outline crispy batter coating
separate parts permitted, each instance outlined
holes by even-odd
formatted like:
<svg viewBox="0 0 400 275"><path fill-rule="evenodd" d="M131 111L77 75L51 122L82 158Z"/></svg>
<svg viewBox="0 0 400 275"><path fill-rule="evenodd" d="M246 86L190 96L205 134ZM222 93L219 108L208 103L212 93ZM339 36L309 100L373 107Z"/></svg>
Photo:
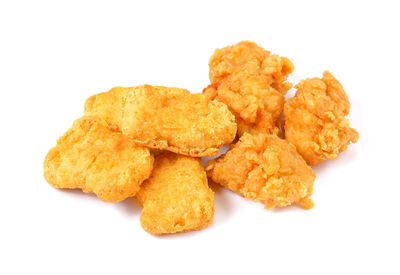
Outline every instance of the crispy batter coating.
<svg viewBox="0 0 400 275"><path fill-rule="evenodd" d="M135 195L139 189L140 184L151 175L154 159L148 148L141 147L136 145L128 138L118 132L112 131L104 120L99 118L86 116L79 119L74 122L72 127L57 141L57 145L49 151L44 162L44 176L50 185L57 188L65 188L72 189L79 188L88 193L95 193L101 201L112 202L118 202Z"/></svg>
<svg viewBox="0 0 400 275"><path fill-rule="evenodd" d="M285 82L288 75L293 71L294 67L288 58L272 55L254 42L247 41L243 41L235 45L216 50L209 61L211 85L204 89L202 92L212 99L216 99L226 104L236 117L238 125L238 135L241 136L245 132L254 133L277 133L276 121L280 116L283 110L284 98L285 93L291 88L291 84Z"/></svg>
<svg viewBox="0 0 400 275"><path fill-rule="evenodd" d="M285 138L296 146L297 150L309 164L314 165L321 163L324 159L337 159L339 152L344 151L350 142L356 143L358 139L358 134L356 130L349 127L349 120L344 118L349 113L350 105L348 98L341 84L327 71L324 71L322 79L316 78L303 80L296 86L297 90L296 95L285 103L284 110L285 120L284 124Z"/></svg>
<svg viewBox="0 0 400 275"><path fill-rule="evenodd" d="M110 91L94 95L88 98L85 103L84 108L85 115L93 116L103 118L108 124L112 129L119 130L122 124L126 103L126 99L127 95L133 93L135 87L113 87Z"/></svg>
<svg viewBox="0 0 400 275"><path fill-rule="evenodd" d="M155 160L154 169L150 178L144 182L136 198L143 207L141 218L141 226L148 232L155 235L169 233L174 233L201 229L206 227L212 222L214 213L214 195L207 183L207 177L199 159L165 152L156 156Z"/></svg>
<svg viewBox="0 0 400 275"><path fill-rule="evenodd" d="M127 135L137 143L152 148L166 150L181 154L192 156L211 156L217 154L219 150L219 146L231 143L235 137L237 128L234 117L225 104L217 101L212 101L202 94L192 94L186 90L178 88L172 88L145 85L131 88L113 88L108 92L92 96L85 103L85 114L102 117L116 128L120 129L123 134Z"/></svg>
<svg viewBox="0 0 400 275"><path fill-rule="evenodd" d="M235 145L232 145L226 154L214 160L209 161L206 167L206 171L209 177L215 182L243 196L248 199L259 201L265 204L265 208L283 207L288 205L300 203L304 208L309 209L313 207L313 202L307 197L311 196L312 192L315 175L311 169L297 152L294 146L288 142L274 135L263 134L253 135L245 133Z"/></svg>

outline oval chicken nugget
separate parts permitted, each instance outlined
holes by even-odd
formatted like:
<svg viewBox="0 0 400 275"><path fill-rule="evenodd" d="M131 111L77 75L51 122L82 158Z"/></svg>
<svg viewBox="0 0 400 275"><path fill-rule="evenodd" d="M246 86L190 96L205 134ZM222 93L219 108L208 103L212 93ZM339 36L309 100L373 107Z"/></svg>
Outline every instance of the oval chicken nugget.
<svg viewBox="0 0 400 275"><path fill-rule="evenodd" d="M85 114L102 117L115 127L121 130L123 134L127 135L137 143L151 148L170 151L181 154L192 156L211 156L217 154L220 146L231 143L235 137L237 128L234 117L225 104L217 101L212 101L202 94L192 94L184 89L145 85L131 88L113 88L109 92L96 95L88 99L85 105Z"/></svg>
<svg viewBox="0 0 400 275"><path fill-rule="evenodd" d="M215 182L249 199L262 202L267 209L286 206L299 203L306 209L312 208L313 202L307 197L311 196L312 192L315 175L311 169L297 152L294 146L288 142L274 135L267 135L263 134L253 135L246 133L240 139L240 141L231 147L226 154L218 158L207 163L206 170L209 177Z"/></svg>
<svg viewBox="0 0 400 275"><path fill-rule="evenodd" d="M95 193L99 199L108 202L118 202L135 195L139 189L140 184L151 175L154 159L148 148L138 146L129 139L120 133L111 130L103 119L99 118L86 116L79 119L74 122L72 127L57 141L57 145L48 152L44 162L44 176L50 185L57 188L65 188L72 189L79 188L88 193Z"/></svg>
<svg viewBox="0 0 400 275"><path fill-rule="evenodd" d="M347 96L341 84L328 71L324 71L322 79L316 78L303 80L296 85L297 91L295 96L291 98L285 103L284 110L285 120L284 122L285 138L296 146L297 150L309 164L314 165L318 164L327 159L336 159L339 153L345 150L348 144L357 142L358 138L358 134L356 130L350 127L349 122L345 117L349 112L350 104Z"/></svg>
<svg viewBox="0 0 400 275"><path fill-rule="evenodd" d="M212 222L214 213L214 196L212 190L208 187L206 174L201 164L200 159L165 152L155 157L154 169L150 178L143 183L136 197L137 200L143 207L141 218L141 226L148 232L155 235L169 233L174 233L201 229L206 227Z"/></svg>

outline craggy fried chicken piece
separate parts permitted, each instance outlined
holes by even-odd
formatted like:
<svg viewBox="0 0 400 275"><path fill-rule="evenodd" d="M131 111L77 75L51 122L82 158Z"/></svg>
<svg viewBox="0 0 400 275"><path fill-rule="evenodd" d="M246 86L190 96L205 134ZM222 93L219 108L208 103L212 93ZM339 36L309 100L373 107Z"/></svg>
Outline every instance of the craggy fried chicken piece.
<svg viewBox="0 0 400 275"><path fill-rule="evenodd" d="M339 152L344 151L350 142L356 143L358 139L358 134L356 130L349 127L349 121L344 118L349 112L350 104L347 96L341 84L327 71L324 71L322 79L316 78L303 80L296 86L297 90L296 95L285 103L284 110L285 119L284 124L285 138L296 146L297 150L309 164L314 165L321 163L324 159L336 159Z"/></svg>
<svg viewBox="0 0 400 275"><path fill-rule="evenodd" d="M214 195L207 183L207 177L199 159L165 152L155 157L154 169L150 178L144 182L135 199L143 206L141 218L141 226L148 232L155 235L169 233L174 233L201 229L206 227L212 222L214 213Z"/></svg>
<svg viewBox="0 0 400 275"><path fill-rule="evenodd" d="M120 133L111 130L103 119L87 116L79 119L74 122L72 127L57 141L57 145L49 151L44 162L44 176L50 185L57 188L65 188L72 189L79 188L88 193L95 193L101 201L112 202L118 202L135 195L139 189L140 184L151 175L154 159L150 152L147 148L137 146L131 140Z"/></svg>
<svg viewBox="0 0 400 275"><path fill-rule="evenodd" d="M253 135L245 133L236 144L232 145L226 154L214 160L209 161L206 167L206 171L209 177L215 182L243 196L248 199L259 201L265 204L265 208L270 209L276 207L282 207L300 203L304 208L309 209L313 207L313 202L307 197L311 196L312 192L315 175L312 170L297 152L294 146L288 142L274 135L263 134Z"/></svg>
<svg viewBox="0 0 400 275"><path fill-rule="evenodd" d="M277 133L276 121L280 116L283 110L284 98L285 93L291 88L291 84L285 82L288 75L293 71L294 67L290 60L286 58L271 54L253 42L248 41L244 41L235 45L216 50L211 58L209 62L210 71L209 74L211 85L204 89L203 93L209 97L225 103L236 117L238 125L238 135L241 136L245 132L254 133Z"/></svg>
<svg viewBox="0 0 400 275"><path fill-rule="evenodd" d="M139 144L156 149L168 150L177 153L192 156L211 156L217 154L219 150L219 146L231 143L235 137L237 128L234 117L225 104L217 101L212 101L202 94L192 94L185 89L145 85L131 88L113 88L108 92L95 95L89 98L85 104L85 114L101 117L123 133L133 139Z"/></svg>

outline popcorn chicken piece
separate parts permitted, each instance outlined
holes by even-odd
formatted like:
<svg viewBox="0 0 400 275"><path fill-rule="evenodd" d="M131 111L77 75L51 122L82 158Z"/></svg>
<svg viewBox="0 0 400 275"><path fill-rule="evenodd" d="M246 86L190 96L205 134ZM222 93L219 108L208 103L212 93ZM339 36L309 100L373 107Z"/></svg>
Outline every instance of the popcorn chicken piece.
<svg viewBox="0 0 400 275"><path fill-rule="evenodd" d="M297 91L295 96L287 101L284 107L285 123L284 121L285 138L296 146L297 150L309 164L314 165L321 163L324 159L337 159L339 152L344 151L350 142L356 143L358 139L358 135L357 131L349 126L349 121L344 118L349 112L350 104L347 96L341 84L327 71L324 71L322 79L316 78L303 80L296 85Z"/></svg>
<svg viewBox="0 0 400 275"><path fill-rule="evenodd" d="M238 124L238 136L242 136L245 131L252 134L261 133L271 133L278 134L278 129L276 126L276 121L280 116L283 110L284 96L291 87L291 83L286 83L287 76L293 71L294 67L289 59L275 55L269 55L271 53L256 45L258 44L248 41L243 41L235 45L216 50L209 61L211 85L204 89L203 93L211 99L215 99L225 103L235 116Z"/></svg>
<svg viewBox="0 0 400 275"><path fill-rule="evenodd" d="M130 88L114 88L108 92L95 95L88 99L85 105L85 113L103 118L124 134L129 136L138 144L156 149L167 150L177 153L192 156L211 156L217 154L220 146L231 143L235 137L237 129L234 116L222 102L208 100L203 94L192 94L183 89L144 85Z"/></svg>
<svg viewBox="0 0 400 275"><path fill-rule="evenodd" d="M129 139L118 132L112 131L104 120L99 118L86 116L79 119L74 122L72 127L57 141L57 145L48 152L44 162L44 176L50 185L56 188L65 188L72 189L79 188L86 193L95 193L101 201L110 202L118 202L135 195L139 189L140 184L151 175L154 159L148 148L138 146Z"/></svg>
<svg viewBox="0 0 400 275"><path fill-rule="evenodd" d="M214 195L207 183L207 177L199 159L178 155L171 153L165 152L156 156L155 160L154 169L150 178L144 182L136 197L137 200L143 207L141 218L141 226L148 232L155 235L169 233L174 233L201 229L207 227L212 222L214 213Z"/></svg>
<svg viewBox="0 0 400 275"><path fill-rule="evenodd" d="M313 183L315 179L315 175L311 169L297 152L294 146L288 142L274 135L268 135L264 134L252 135L245 133L236 144L232 145L226 154L214 160L209 161L206 167L206 171L209 177L215 182L239 194L248 199L259 201L265 204L265 208L283 207L293 204L301 204L304 208L309 209L313 207L313 203L308 197L312 195Z"/></svg>

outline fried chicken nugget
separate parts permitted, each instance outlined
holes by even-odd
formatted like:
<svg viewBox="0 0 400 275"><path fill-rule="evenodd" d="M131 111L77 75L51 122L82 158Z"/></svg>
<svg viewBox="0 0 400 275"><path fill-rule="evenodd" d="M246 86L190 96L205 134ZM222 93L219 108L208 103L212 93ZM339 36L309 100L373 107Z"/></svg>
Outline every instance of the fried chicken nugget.
<svg viewBox="0 0 400 275"><path fill-rule="evenodd" d="M234 116L222 102L212 101L202 94L192 94L186 90L178 88L172 88L145 85L130 88L114 88L107 92L92 96L85 102L85 114L101 117L139 144L156 149L166 150L181 154L198 157L203 156L211 156L217 154L221 145L231 144L236 135L237 127Z"/></svg>
<svg viewBox="0 0 400 275"><path fill-rule="evenodd" d="M283 110L284 96L291 87L291 83L286 83L287 76L293 71L294 67L288 58L272 55L254 42L247 41L243 41L235 45L216 50L210 60L209 63L210 70L209 75L211 84L202 91L209 97L225 103L234 114L237 120L238 126L238 136L242 136L245 131L252 134L259 133L277 133L276 121L280 116Z"/></svg>
<svg viewBox="0 0 400 275"><path fill-rule="evenodd" d="M309 164L314 165L321 163L324 159L336 159L339 152L344 151L350 142L356 143L358 139L358 135L357 131L349 126L349 120L343 118L349 113L350 105L348 98L341 84L328 71L324 71L322 79L316 78L303 80L296 86L297 90L296 95L285 103L284 110L285 119L284 124L285 138L296 146L297 150Z"/></svg>
<svg viewBox="0 0 400 275"><path fill-rule="evenodd" d="M155 157L154 169L150 178L144 182L135 199L143 206L141 218L141 226L148 232L155 235L169 233L174 233L201 229L207 227L212 222L214 213L214 195L207 183L207 177L199 159L175 154L167 152L163 152Z"/></svg>
<svg viewBox="0 0 400 275"><path fill-rule="evenodd" d="M135 145L131 140L120 133L110 130L107 124L104 120L99 118L86 116L76 120L71 128L57 141L57 145L48 152L44 162L44 176L50 185L57 188L66 188L71 189L80 188L83 192L90 193L95 193L101 201L110 202L118 202L135 195L139 189L140 184L151 175L154 159L149 149Z"/></svg>
<svg viewBox="0 0 400 275"><path fill-rule="evenodd" d="M226 154L214 160L209 161L206 167L206 171L209 177L215 182L241 195L246 198L264 203L267 210L276 207L282 207L297 203L301 204L304 208L309 209L313 207L313 202L308 198L312 193L315 175L311 169L297 152L294 146L288 142L274 135L263 134L253 135L245 133L236 144L232 145Z"/></svg>

